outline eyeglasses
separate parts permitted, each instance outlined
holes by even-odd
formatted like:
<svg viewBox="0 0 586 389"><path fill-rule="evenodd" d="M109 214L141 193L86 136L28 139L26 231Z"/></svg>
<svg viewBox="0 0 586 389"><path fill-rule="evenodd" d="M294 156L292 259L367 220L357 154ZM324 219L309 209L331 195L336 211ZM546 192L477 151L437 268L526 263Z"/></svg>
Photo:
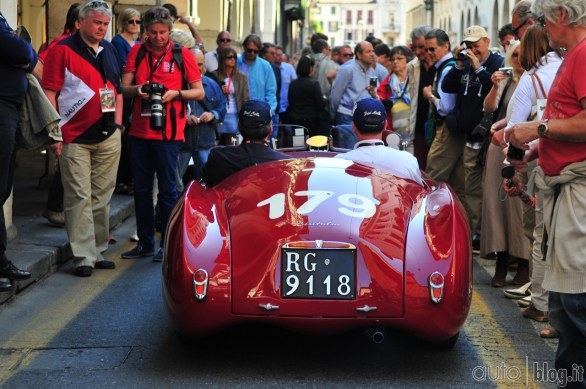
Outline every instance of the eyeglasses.
<svg viewBox="0 0 586 389"><path fill-rule="evenodd" d="M524 27L527 23L529 19L527 19L521 24L517 27L512 30L515 36L518 37L519 37L519 33L520 29Z"/></svg>
<svg viewBox="0 0 586 389"><path fill-rule="evenodd" d="M229 38L222 38L217 40L219 41L217 42L231 42L231 39Z"/></svg>
<svg viewBox="0 0 586 389"><path fill-rule="evenodd" d="M137 25L142 23L142 20L129 20L128 19L127 24L135 24Z"/></svg>
<svg viewBox="0 0 586 389"><path fill-rule="evenodd" d="M429 52L435 52L436 48L437 47L429 47L424 49L426 50L424 51Z"/></svg>
<svg viewBox="0 0 586 389"><path fill-rule="evenodd" d="M340 55L343 57L349 58L353 58L354 55L351 53L345 53Z"/></svg>
<svg viewBox="0 0 586 389"><path fill-rule="evenodd" d="M93 1L89 3L88 2L87 6L93 9L102 8L109 9L109 8L108 4L102 1Z"/></svg>
<svg viewBox="0 0 586 389"><path fill-rule="evenodd" d="M251 53L258 54L259 50L258 50L247 48L246 51L247 53Z"/></svg>
<svg viewBox="0 0 586 389"><path fill-rule="evenodd" d="M394 57L390 59L391 62L404 60L407 58L405 57Z"/></svg>
<svg viewBox="0 0 586 389"><path fill-rule="evenodd" d="M234 55L229 55L231 56L227 56L224 58L228 60L231 59L236 59L236 56Z"/></svg>
<svg viewBox="0 0 586 389"><path fill-rule="evenodd" d="M541 27L545 27L546 25L546 20L544 16L545 15L542 15L537 18L537 22Z"/></svg>

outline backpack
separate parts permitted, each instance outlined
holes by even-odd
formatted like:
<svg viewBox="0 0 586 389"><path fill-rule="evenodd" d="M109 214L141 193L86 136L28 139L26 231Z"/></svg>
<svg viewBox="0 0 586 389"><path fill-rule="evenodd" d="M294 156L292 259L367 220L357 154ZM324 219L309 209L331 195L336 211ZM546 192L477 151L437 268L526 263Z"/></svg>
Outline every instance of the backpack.
<svg viewBox="0 0 586 389"><path fill-rule="evenodd" d="M175 43L172 48L172 62L176 63L182 75L182 89L190 89L185 72L183 60L183 56L182 51L183 46ZM170 139L166 139L166 132L167 131L163 130L163 138L166 140L174 140L176 133L176 115L175 108L171 105L170 113L172 117L172 134ZM142 61L146 55L147 50L144 42L139 48L135 62L135 69L137 69ZM185 115L185 106L187 102L183 101L180 115L183 116Z"/></svg>

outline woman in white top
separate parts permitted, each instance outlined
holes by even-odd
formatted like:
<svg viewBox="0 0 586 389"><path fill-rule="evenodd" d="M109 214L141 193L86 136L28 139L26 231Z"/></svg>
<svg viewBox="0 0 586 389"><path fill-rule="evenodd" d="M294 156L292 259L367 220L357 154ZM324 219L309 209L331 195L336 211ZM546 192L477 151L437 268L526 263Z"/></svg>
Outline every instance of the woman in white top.
<svg viewBox="0 0 586 389"><path fill-rule="evenodd" d="M544 93L548 94L552 83L562 62L561 56L550 47L548 38L543 27L536 24L527 29L522 39L520 60L523 67L529 70L521 77L519 84L511 101L508 119L507 128L521 122L525 122L529 120L540 120L539 115L535 115L535 109L538 93L540 98L544 98L539 81L543 87ZM531 305L523 311L523 316L539 321L547 321L548 301L548 294L541 286L545 270L545 264L541 250L541 243L543 235L543 229L542 196L537 192L536 197L535 211L528 209L524 216L524 227L529 238L533 240L531 283ZM536 165L535 160L520 177L525 180L527 175ZM504 138L500 145L506 146ZM536 88L534 88L534 79Z"/></svg>
<svg viewBox="0 0 586 389"><path fill-rule="evenodd" d="M504 158L501 146L491 142L488 146L485 160L481 228L483 238L480 245L480 256L484 258L497 258L497 270L491 282L492 287L500 287L505 285L509 258L513 258L523 263L521 267L522 271L515 276L513 283L526 283L528 276L527 270L530 247L530 243L523 231L522 214L522 203L517 198L508 198L500 188L502 181L501 172ZM493 87L485 99L484 104L485 112L494 112L495 124L491 127L504 127L507 122L507 112L512 106L511 100L516 90L520 78L525 71L521 65L519 59L521 48L521 41L514 41L509 47L505 57L505 64L511 71L496 71L491 76Z"/></svg>

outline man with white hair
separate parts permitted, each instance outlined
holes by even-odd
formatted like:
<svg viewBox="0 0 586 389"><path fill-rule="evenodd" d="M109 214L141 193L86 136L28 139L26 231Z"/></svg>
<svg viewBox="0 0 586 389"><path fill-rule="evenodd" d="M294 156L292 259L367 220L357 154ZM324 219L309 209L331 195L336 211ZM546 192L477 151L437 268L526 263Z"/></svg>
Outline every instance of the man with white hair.
<svg viewBox="0 0 586 389"><path fill-rule="evenodd" d="M550 89L546 108L541 121L519 123L506 130L505 138L514 146L527 151L523 161L509 160L518 168L524 168L527 162L538 157L538 166L535 170L535 184L543 195L545 257L547 265L543 287L549 291L549 322L559 333L559 342L554 365L558 372L563 371L573 380L564 387L585 387L584 372L586 365L586 321L584 315L586 308L586 238L584 222L586 218L586 119L586 81L581 72L586 61L586 0L535 0L531 10L537 16L536 20L545 30L554 49L565 48L567 53ZM526 144L536 139L540 139L530 147ZM558 382L561 387L567 382Z"/></svg>
<svg viewBox="0 0 586 389"><path fill-rule="evenodd" d="M89 277L94 269L115 269L115 263L104 259L103 254L108 249L110 199L114 191L121 147L122 119L122 94L117 93L120 89L120 68L117 54L112 44L104 39L107 34L112 14L107 3L100 1L93 1L83 4L79 11L79 32L57 43L44 65L42 86L50 102L61 114L61 125L63 140L61 156L61 170L64 189L64 206L65 222L75 265L75 276Z"/></svg>

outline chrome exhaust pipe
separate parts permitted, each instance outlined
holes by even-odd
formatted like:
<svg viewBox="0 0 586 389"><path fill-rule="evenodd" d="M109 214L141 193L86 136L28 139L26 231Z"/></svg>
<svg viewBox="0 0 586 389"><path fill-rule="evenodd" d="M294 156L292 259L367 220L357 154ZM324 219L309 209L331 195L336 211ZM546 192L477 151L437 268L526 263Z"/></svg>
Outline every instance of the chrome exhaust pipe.
<svg viewBox="0 0 586 389"><path fill-rule="evenodd" d="M375 344L379 344L383 343L385 339L385 335L386 331L383 327L374 327L376 328L371 328L366 330L366 333L369 337Z"/></svg>

